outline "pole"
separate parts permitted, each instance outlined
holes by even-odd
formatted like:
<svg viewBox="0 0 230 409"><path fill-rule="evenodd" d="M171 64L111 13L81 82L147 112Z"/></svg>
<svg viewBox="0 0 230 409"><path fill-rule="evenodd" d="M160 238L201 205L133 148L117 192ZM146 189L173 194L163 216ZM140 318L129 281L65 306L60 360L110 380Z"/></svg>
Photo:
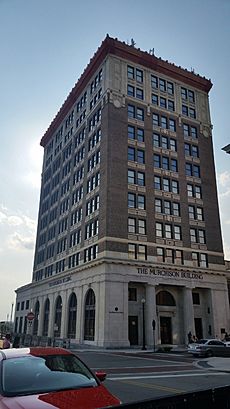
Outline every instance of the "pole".
<svg viewBox="0 0 230 409"><path fill-rule="evenodd" d="M145 302L142 302L142 307L143 323L143 343L142 350L146 350L146 346L145 335Z"/></svg>

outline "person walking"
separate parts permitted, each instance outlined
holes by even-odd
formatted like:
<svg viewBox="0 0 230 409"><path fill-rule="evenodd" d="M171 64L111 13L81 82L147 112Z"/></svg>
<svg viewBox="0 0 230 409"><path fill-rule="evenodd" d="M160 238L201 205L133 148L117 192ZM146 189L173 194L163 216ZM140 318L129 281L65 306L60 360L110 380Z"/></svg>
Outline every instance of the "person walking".
<svg viewBox="0 0 230 409"><path fill-rule="evenodd" d="M10 333L6 334L4 339L3 342L3 349L7 349L10 348L11 344L10 343L10 334L8 334Z"/></svg>

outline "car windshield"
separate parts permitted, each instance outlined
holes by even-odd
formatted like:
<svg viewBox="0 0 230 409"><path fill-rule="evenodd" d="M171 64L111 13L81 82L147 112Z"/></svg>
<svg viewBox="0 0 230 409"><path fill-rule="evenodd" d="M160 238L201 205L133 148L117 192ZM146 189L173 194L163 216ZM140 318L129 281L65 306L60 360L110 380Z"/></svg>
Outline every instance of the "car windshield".
<svg viewBox="0 0 230 409"><path fill-rule="evenodd" d="M94 387L98 385L97 381L92 374L78 358L72 355L63 355L35 356L29 355L24 357L7 359L3 361L2 374L2 383L1 387L3 396L11 396L26 395L71 389L75 389L87 387Z"/></svg>
<svg viewBox="0 0 230 409"><path fill-rule="evenodd" d="M204 344L209 340L207 339L201 339L197 341L196 342L196 343L200 344Z"/></svg>

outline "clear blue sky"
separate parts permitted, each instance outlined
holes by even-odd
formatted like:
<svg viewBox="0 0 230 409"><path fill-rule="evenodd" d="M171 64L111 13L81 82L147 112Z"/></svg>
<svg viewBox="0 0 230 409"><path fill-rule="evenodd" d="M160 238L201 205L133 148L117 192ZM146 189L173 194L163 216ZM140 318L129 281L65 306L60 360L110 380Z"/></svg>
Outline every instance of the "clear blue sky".
<svg viewBox="0 0 230 409"><path fill-rule="evenodd" d="M59 0L0 0L0 135L1 139L0 160L0 320L5 320L11 311L11 303L15 301L14 289L31 281L39 199L40 179L42 163L42 149L39 145L40 139L63 102L107 33L123 41L129 41L133 37L137 46L144 50L155 49L155 55L188 69L194 68L197 73L211 79L214 85L210 95L210 99L221 218L226 258L230 259L230 213L228 208L230 201L230 157L220 149L230 142L228 119L230 115L229 90L230 56L230 0L144 0L140 2L132 0L99 0L95 1Z"/></svg>

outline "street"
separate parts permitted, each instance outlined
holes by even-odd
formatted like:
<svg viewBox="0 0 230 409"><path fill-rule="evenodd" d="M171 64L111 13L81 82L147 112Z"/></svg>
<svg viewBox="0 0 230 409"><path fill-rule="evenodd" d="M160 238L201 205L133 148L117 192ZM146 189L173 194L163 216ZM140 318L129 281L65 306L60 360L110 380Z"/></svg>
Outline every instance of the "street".
<svg viewBox="0 0 230 409"><path fill-rule="evenodd" d="M229 373L215 371L206 366L205 358L194 358L185 353L171 354L137 353L85 351L75 351L78 356L94 371L99 370L105 370L107 374L105 385L111 392L121 399L123 403L147 399L157 398L169 395L183 393L216 387L230 384ZM196 364L202 361L203 367Z"/></svg>

